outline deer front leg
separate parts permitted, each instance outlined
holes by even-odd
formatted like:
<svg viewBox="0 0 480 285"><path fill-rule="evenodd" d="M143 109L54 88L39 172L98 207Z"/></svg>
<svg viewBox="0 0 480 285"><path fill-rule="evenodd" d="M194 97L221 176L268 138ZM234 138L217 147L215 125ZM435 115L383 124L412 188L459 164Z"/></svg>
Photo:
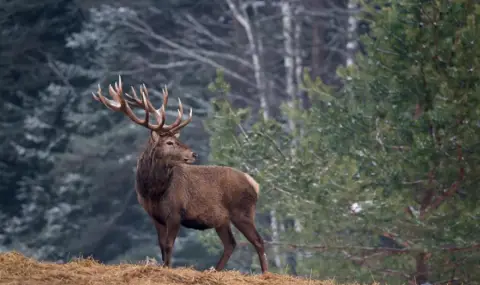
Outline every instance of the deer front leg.
<svg viewBox="0 0 480 285"><path fill-rule="evenodd" d="M166 227L156 221L154 221L157 234L158 242L161 252L162 260L164 266L165 264L166 255L165 250L166 246L167 234Z"/></svg>
<svg viewBox="0 0 480 285"><path fill-rule="evenodd" d="M175 223L169 222L171 223L167 223L166 230L166 237L164 250L165 252L164 266L169 267L171 267L171 259L174 245L175 241L176 238L180 228L180 223Z"/></svg>

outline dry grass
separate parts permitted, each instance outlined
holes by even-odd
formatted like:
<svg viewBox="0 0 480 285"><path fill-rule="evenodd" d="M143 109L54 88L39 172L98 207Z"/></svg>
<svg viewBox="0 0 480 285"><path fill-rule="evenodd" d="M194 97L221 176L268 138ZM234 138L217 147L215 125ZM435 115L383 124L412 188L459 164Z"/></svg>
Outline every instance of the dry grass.
<svg viewBox="0 0 480 285"><path fill-rule="evenodd" d="M60 264L41 262L26 257L16 252L0 253L0 284L45 285L52 285L59 284L64 285L73 284L78 285L82 284L95 285L121 285L125 284L148 285L157 285L170 284L175 285L200 284L219 285L223 284L236 285L244 284L255 285L285 285L289 284L302 285L335 285L334 281L317 281L292 277L285 275L274 274L260 275L245 275L235 271L214 272L208 271L202 272L186 268L168 269L155 265L132 264L110 265L104 265L90 259L80 259L64 264Z"/></svg>

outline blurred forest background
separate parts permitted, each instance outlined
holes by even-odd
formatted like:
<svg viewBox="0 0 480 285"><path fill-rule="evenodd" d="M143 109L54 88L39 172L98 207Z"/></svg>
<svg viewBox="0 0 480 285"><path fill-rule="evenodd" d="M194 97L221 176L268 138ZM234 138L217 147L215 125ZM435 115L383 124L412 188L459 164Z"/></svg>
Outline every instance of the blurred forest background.
<svg viewBox="0 0 480 285"><path fill-rule="evenodd" d="M135 1L47 0L42 1L0 0L0 125L0 251L16 250L38 259L62 262L79 255L92 257L106 263L144 260L147 256L161 260L153 225L137 202L133 187L136 158L148 138L148 131L91 99L99 83L104 89L121 75L125 87L146 84L157 107L161 102L161 88L167 84L171 99L167 115L176 116L176 97L194 110L194 121L182 132L182 140L200 154L200 164L219 164L237 167L253 175L262 185L256 221L268 245L268 257L272 271L324 279L395 284L480 284L480 67L480 7L478 1L382 0L139 0ZM222 250L214 231L201 232L182 230L174 248L174 265L205 269L215 264ZM247 272L260 272L253 249L237 231L240 243L227 267Z"/></svg>

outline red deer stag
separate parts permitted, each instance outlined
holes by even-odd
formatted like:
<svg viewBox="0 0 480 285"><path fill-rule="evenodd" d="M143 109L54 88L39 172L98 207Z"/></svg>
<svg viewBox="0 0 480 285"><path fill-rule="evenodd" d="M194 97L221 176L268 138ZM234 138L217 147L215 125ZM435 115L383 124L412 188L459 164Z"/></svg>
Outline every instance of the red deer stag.
<svg viewBox="0 0 480 285"><path fill-rule="evenodd" d="M102 102L109 109L122 112L134 122L150 129L150 137L145 148L137 160L136 179L136 190L138 201L153 220L156 228L164 266L170 267L172 252L175 240L181 226L197 230L215 229L223 244L224 251L215 268L218 272L223 269L235 248L236 242L231 229L230 222L252 243L256 250L260 261L262 273L266 273L268 269L267 260L264 248L264 243L255 226L255 212L259 191L259 184L249 175L231 167L191 165L197 156L190 148L178 140L179 131L192 121L192 108L188 119L182 122L183 108L180 99L177 119L170 125L165 125L165 110L168 99L168 91L163 88L163 103L160 109L155 109L149 99L147 88L143 85L140 89L141 98L138 97L133 86L131 95L125 92L126 98L123 97L122 81L119 76L119 83L115 82L115 87L109 86L109 93L113 100L103 96L99 85L97 95L93 94L95 100ZM145 119L140 119L132 111L130 104L145 110ZM149 113L154 114L157 124L149 123Z"/></svg>

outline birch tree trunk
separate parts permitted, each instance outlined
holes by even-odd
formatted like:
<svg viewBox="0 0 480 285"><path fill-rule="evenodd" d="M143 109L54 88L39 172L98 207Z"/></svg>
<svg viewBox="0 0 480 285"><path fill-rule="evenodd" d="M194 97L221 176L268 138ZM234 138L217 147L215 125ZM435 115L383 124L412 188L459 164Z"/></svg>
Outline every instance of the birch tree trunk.
<svg viewBox="0 0 480 285"><path fill-rule="evenodd" d="M255 84L256 84L259 96L260 106L263 110L263 118L266 119L270 118L269 109L268 97L266 91L265 73L262 67L261 62L261 54L262 48L256 43L258 43L254 34L253 26L248 17L245 10L240 8L236 4L233 0L226 0L227 3L233 15L243 28L247 37L248 41L249 48L251 53L251 58L254 69Z"/></svg>
<svg viewBox="0 0 480 285"><path fill-rule="evenodd" d="M296 95L295 80L295 66L294 55L295 55L293 42L292 23L292 7L288 0L284 0L281 4L281 8L283 28L284 50L284 59L285 75L286 91L289 97L288 102L289 107L294 108L295 106ZM293 120L289 118L288 120L288 124L291 132L295 131L295 124ZM292 152L294 149L292 147Z"/></svg>
<svg viewBox="0 0 480 285"><path fill-rule="evenodd" d="M357 1L359 0L349 0L347 8L350 13L348 17L347 41L346 48L347 51L346 66L350 66L350 65L354 64L354 56L357 49L358 45L356 38L356 34L358 21L355 14L353 12L357 7Z"/></svg>
<svg viewBox="0 0 480 285"><path fill-rule="evenodd" d="M301 31L302 21L298 16L298 6L296 7L289 2L289 0L285 0L280 4L281 9L283 29L284 49L284 61L285 75L286 91L288 95L288 104L290 108L298 107L296 101L300 96L298 87L301 83L302 66L301 49ZM299 233L300 228L298 220L294 217L286 217L282 224L282 228L283 232L290 230L293 230ZM288 252L285 256L286 262L290 274L297 275L297 271L296 267L297 261L297 254L294 252ZM298 126L295 123L293 119L289 118L288 121L289 128L291 132L295 132ZM295 156L297 145L297 140L294 140L291 146L291 155Z"/></svg>
<svg viewBox="0 0 480 285"><path fill-rule="evenodd" d="M302 83L303 61L302 58L302 36L301 38L302 30L302 23L303 19L299 18L300 10L304 7L297 7L296 11L294 35L294 47L295 69L295 77L297 98L302 99L302 108L308 108L308 104L307 99L309 99L304 96L304 92L301 90L300 86Z"/></svg>

